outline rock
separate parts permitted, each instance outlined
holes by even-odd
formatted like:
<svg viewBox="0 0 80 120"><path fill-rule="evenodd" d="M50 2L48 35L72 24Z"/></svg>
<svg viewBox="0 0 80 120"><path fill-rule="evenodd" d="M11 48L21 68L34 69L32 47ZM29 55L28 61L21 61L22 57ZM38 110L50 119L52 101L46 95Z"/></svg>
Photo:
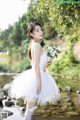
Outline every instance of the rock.
<svg viewBox="0 0 80 120"><path fill-rule="evenodd" d="M13 112L6 110L1 110L0 112L0 116L2 113L3 117L4 118L5 118L9 116L13 115ZM6 115L7 115L7 116L6 117Z"/></svg>
<svg viewBox="0 0 80 120"><path fill-rule="evenodd" d="M3 106L11 107L12 106L16 104L10 97L7 97L7 99L2 100Z"/></svg>
<svg viewBox="0 0 80 120"><path fill-rule="evenodd" d="M0 107L2 107L3 106L2 101L4 98L4 93L2 89L0 87Z"/></svg>
<svg viewBox="0 0 80 120"><path fill-rule="evenodd" d="M2 101L0 101L0 107L3 107Z"/></svg>
<svg viewBox="0 0 80 120"><path fill-rule="evenodd" d="M63 90L65 92L71 92L71 87L70 86L66 86Z"/></svg>
<svg viewBox="0 0 80 120"><path fill-rule="evenodd" d="M4 101L2 101L4 107L5 106L10 107L14 105L15 105L13 101L2 100Z"/></svg>
<svg viewBox="0 0 80 120"><path fill-rule="evenodd" d="M60 87L59 89L60 93L62 90Z"/></svg>
<svg viewBox="0 0 80 120"><path fill-rule="evenodd" d="M2 89L0 87L0 99L4 98L4 93Z"/></svg>
<svg viewBox="0 0 80 120"><path fill-rule="evenodd" d="M71 98L67 98L66 101L67 102L71 102Z"/></svg>
<svg viewBox="0 0 80 120"><path fill-rule="evenodd" d="M72 103L70 102L66 103L65 102L65 106L66 108L72 106Z"/></svg>
<svg viewBox="0 0 80 120"><path fill-rule="evenodd" d="M9 83L3 86L3 88L2 88L4 91L8 91L10 89L12 82Z"/></svg>
<svg viewBox="0 0 80 120"><path fill-rule="evenodd" d="M20 106L24 106L25 108L24 100L20 98L17 100L17 105Z"/></svg>
<svg viewBox="0 0 80 120"><path fill-rule="evenodd" d="M10 101L6 101L5 104L5 106L10 107L16 104L13 103L15 102Z"/></svg>
<svg viewBox="0 0 80 120"><path fill-rule="evenodd" d="M23 107L22 112L24 113L26 109L26 108Z"/></svg>
<svg viewBox="0 0 80 120"><path fill-rule="evenodd" d="M77 107L77 111L80 115L80 106L78 109Z"/></svg>
<svg viewBox="0 0 80 120"><path fill-rule="evenodd" d="M8 112L8 116L14 115L13 114L13 112L6 110L4 111Z"/></svg>
<svg viewBox="0 0 80 120"><path fill-rule="evenodd" d="M72 116L73 115L75 116L78 115L80 114L78 112L70 111L71 112L67 112L67 114Z"/></svg>
<svg viewBox="0 0 80 120"><path fill-rule="evenodd" d="M61 110L62 112L66 110L67 106L65 106L67 105L63 106L60 108L60 112Z"/></svg>
<svg viewBox="0 0 80 120"><path fill-rule="evenodd" d="M40 114L45 114L45 110L41 109L37 109L39 110L35 111L35 113Z"/></svg>
<svg viewBox="0 0 80 120"><path fill-rule="evenodd" d="M7 98L6 97L5 95L4 97L0 99L0 107L3 107L3 105L2 101Z"/></svg>
<svg viewBox="0 0 80 120"><path fill-rule="evenodd" d="M80 91L76 91L77 94L80 94Z"/></svg>
<svg viewBox="0 0 80 120"><path fill-rule="evenodd" d="M80 62L80 42L76 43L73 47L73 51L74 57L76 61Z"/></svg>

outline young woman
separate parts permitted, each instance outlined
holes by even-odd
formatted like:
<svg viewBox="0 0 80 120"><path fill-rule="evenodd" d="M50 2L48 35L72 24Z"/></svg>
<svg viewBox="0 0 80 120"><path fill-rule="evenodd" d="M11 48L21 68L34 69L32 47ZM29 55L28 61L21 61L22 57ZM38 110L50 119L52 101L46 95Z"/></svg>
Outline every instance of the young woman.
<svg viewBox="0 0 80 120"><path fill-rule="evenodd" d="M60 99L60 95L59 90L54 79L44 70L45 65L46 66L48 66L49 62L48 60L48 56L46 54L43 50L40 43L43 38L43 34L42 27L39 23L31 23L29 27L29 35L31 38L31 43L29 47L28 52L32 67L31 69L25 71L19 75L14 77L14 79L12 83L11 88L9 91L9 95L12 97L15 97L16 99L21 98L23 98L25 103L26 103L26 107L25 116L24 120L31 120L34 110L38 107L35 105L46 105L46 102L49 102L49 104L54 104Z"/></svg>

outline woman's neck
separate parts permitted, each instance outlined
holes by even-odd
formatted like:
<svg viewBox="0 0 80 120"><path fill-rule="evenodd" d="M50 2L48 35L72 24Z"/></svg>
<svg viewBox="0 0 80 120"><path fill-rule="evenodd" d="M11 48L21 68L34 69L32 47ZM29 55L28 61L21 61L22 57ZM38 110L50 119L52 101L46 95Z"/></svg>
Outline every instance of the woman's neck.
<svg viewBox="0 0 80 120"><path fill-rule="evenodd" d="M33 42L40 43L42 41L38 40L40 41L32 39Z"/></svg>

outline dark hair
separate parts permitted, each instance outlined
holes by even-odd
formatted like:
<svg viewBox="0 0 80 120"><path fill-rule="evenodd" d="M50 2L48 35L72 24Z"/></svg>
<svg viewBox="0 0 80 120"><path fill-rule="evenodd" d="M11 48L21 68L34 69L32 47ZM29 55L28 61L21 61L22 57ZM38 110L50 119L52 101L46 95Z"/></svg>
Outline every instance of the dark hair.
<svg viewBox="0 0 80 120"><path fill-rule="evenodd" d="M44 47L45 45L44 41L42 40L40 43L41 47Z"/></svg>
<svg viewBox="0 0 80 120"><path fill-rule="evenodd" d="M35 23L30 23L29 27L28 25L28 29L29 33L28 31L29 35L29 37L32 38L32 35L31 37L30 33L33 33L33 31L37 25L41 27L42 28L41 24L37 22L33 22Z"/></svg>
<svg viewBox="0 0 80 120"><path fill-rule="evenodd" d="M32 34L34 30L37 25L41 27L42 28L41 24L37 22L33 22L35 23L30 23L29 27L28 28L29 33L28 33L30 38L34 38L30 35L31 32ZM31 56L31 41L30 44L28 48L28 55L30 59L32 59ZM42 44L41 47L43 44L43 42L39 43Z"/></svg>

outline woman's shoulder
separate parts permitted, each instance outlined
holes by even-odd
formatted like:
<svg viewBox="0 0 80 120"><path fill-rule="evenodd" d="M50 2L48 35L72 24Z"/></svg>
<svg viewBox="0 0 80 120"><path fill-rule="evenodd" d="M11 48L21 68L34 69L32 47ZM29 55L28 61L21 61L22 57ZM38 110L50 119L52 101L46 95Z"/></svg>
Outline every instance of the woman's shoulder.
<svg viewBox="0 0 80 120"><path fill-rule="evenodd" d="M41 50L41 46L40 43L36 42L32 42L32 47L37 48L35 49L40 48Z"/></svg>

